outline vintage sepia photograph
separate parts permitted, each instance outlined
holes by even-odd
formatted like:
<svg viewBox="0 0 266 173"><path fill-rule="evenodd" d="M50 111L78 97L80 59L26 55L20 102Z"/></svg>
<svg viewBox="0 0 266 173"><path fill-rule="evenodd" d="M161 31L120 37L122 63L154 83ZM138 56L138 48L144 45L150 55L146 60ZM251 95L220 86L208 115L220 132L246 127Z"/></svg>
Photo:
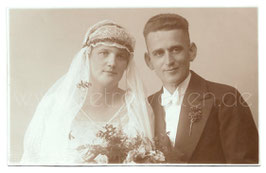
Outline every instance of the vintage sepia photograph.
<svg viewBox="0 0 266 173"><path fill-rule="evenodd" d="M9 92L8 139L8 165L64 165L81 166L110 165L191 165L195 164L206 165L260 165L259 143L258 86L258 9L254 7L225 8L72 8L30 8L8 8L8 88Z"/></svg>

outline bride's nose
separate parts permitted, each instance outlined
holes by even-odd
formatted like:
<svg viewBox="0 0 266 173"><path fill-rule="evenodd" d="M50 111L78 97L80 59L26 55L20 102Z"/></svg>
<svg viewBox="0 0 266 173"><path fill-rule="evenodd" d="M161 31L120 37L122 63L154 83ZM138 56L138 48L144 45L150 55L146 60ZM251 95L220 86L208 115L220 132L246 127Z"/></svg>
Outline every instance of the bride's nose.
<svg viewBox="0 0 266 173"><path fill-rule="evenodd" d="M111 55L110 53L107 59L107 65L111 67L114 67L116 63L116 58L115 54L111 53Z"/></svg>

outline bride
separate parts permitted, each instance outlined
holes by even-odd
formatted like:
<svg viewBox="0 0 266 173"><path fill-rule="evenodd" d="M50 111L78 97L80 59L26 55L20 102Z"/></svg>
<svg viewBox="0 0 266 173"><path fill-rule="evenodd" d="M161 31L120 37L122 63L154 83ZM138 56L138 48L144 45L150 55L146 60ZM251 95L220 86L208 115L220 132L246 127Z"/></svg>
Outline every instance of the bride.
<svg viewBox="0 0 266 173"><path fill-rule="evenodd" d="M24 137L24 152L21 160L21 164L36 164L40 165L49 164L82 164L84 161L77 150L78 147L85 144L93 144L97 143L96 134L105 124L111 124L122 129L127 135L133 137L139 134L152 140L153 136L153 115L149 106L146 101L142 83L137 73L133 56L135 41L133 37L122 27L111 21L106 20L98 23L91 27L86 34L83 42L83 46L73 60L68 72L55 83L47 92L39 104ZM125 90L119 89L118 84L124 74L127 82Z"/></svg>

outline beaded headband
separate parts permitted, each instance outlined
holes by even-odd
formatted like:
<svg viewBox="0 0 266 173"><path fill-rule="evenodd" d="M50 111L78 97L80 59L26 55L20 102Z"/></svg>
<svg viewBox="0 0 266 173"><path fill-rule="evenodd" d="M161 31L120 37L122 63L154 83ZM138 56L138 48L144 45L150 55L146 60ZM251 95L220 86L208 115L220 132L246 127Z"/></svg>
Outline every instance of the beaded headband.
<svg viewBox="0 0 266 173"><path fill-rule="evenodd" d="M90 28L86 35L85 39L83 43L83 47L88 46L92 46L94 47L99 44L103 43L106 45L108 45L126 49L129 53L133 53L134 51L135 43L135 39L122 27L109 20L105 20L97 23Z"/></svg>

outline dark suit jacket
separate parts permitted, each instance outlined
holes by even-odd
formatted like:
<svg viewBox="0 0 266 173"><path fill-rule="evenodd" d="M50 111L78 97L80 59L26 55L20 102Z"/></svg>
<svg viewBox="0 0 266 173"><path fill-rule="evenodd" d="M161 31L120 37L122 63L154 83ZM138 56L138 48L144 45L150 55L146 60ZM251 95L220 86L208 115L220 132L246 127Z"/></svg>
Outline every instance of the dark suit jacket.
<svg viewBox="0 0 266 173"><path fill-rule="evenodd" d="M160 143L168 148L173 157L168 157L166 162L181 163L258 163L258 133L250 110L247 104L236 89L227 85L219 84L205 80L191 70L192 75L190 82L185 94L182 105L180 114L176 137L175 146L171 148L170 145L168 136L166 134L164 117L166 116L163 108L160 103L161 99L160 97L163 91L162 89L148 98L155 115L155 136L159 139Z"/></svg>

